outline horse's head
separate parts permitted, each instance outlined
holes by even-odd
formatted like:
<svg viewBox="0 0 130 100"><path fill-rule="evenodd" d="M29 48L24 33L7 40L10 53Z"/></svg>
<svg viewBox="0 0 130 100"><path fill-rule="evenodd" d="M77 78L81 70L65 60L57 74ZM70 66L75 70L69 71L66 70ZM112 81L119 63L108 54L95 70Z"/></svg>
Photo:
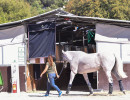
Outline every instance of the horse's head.
<svg viewBox="0 0 130 100"><path fill-rule="evenodd" d="M63 67L66 68L67 66L68 61L67 60L65 52L62 50L62 56L64 63L63 62Z"/></svg>
<svg viewBox="0 0 130 100"><path fill-rule="evenodd" d="M66 52L62 50L62 54L64 62L66 59L68 62L72 60L72 56L71 56L69 51L66 51Z"/></svg>
<svg viewBox="0 0 130 100"><path fill-rule="evenodd" d="M63 65L65 69L67 67L67 63L71 61L72 59L72 58L69 54L69 53L62 50L62 56L64 61L64 65Z"/></svg>

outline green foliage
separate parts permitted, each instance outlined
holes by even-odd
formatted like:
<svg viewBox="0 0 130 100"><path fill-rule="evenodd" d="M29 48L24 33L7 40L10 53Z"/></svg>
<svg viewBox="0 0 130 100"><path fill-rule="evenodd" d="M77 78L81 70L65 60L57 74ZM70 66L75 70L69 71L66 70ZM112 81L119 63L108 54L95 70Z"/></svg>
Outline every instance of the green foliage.
<svg viewBox="0 0 130 100"><path fill-rule="evenodd" d="M31 8L29 4L26 2L23 1L25 0L0 0L0 23L3 23L15 21L30 17L31 16L30 12L30 8Z"/></svg>
<svg viewBox="0 0 130 100"><path fill-rule="evenodd" d="M41 14L47 12L51 10L56 9L60 7L64 7L63 6L66 2L66 0L0 0L0 24L10 22L19 20L27 18L38 15L39 14Z"/></svg>
<svg viewBox="0 0 130 100"><path fill-rule="evenodd" d="M53 0L41 0L42 3L44 7L50 7L51 5L55 3L55 1Z"/></svg>
<svg viewBox="0 0 130 100"><path fill-rule="evenodd" d="M28 0L26 1L30 4L31 8L31 12L32 10L31 14L34 15L35 15L43 13L43 6L41 0Z"/></svg>
<svg viewBox="0 0 130 100"><path fill-rule="evenodd" d="M30 4L32 7L32 9L36 9L37 10L39 14L44 13L50 11L54 9L56 9L60 7L63 7L65 5L66 1L67 0L27 0Z"/></svg>
<svg viewBox="0 0 130 100"><path fill-rule="evenodd" d="M61 8L66 4L66 0L41 0L44 8L44 12L46 12L54 9Z"/></svg>
<svg viewBox="0 0 130 100"><path fill-rule="evenodd" d="M130 0L71 0L67 3L66 7L66 11L67 11L76 15L84 16L93 17L107 18L114 19L126 20L130 20Z"/></svg>

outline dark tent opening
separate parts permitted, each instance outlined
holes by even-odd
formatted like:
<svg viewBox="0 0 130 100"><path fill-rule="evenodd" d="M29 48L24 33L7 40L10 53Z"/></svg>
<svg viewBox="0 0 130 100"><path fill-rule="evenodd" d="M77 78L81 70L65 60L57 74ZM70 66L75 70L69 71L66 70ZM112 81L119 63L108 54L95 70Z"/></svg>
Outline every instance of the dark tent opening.
<svg viewBox="0 0 130 100"><path fill-rule="evenodd" d="M94 39L95 37L95 25L85 24L81 22L82 23L71 21L67 21L66 23L58 24L56 26L56 41L57 45L56 50L56 54L59 54L56 56L57 60L63 60L61 59L63 58L59 59L62 55L61 50L64 49L66 51L83 51L87 53L92 53L96 52L96 44ZM74 77L73 85L71 89L75 91L75 90L88 91L88 88L86 83L82 75L81 74L77 74L75 78ZM69 82L70 74L70 66L68 63L68 66L64 71L61 76L61 78L57 83L61 88L66 90ZM97 89L97 76L96 78L97 73L95 72L93 73L88 73L88 76L93 88L96 89ZM56 66L59 68L62 66Z"/></svg>
<svg viewBox="0 0 130 100"><path fill-rule="evenodd" d="M55 23L47 22L46 23L34 24L32 24L28 25L29 39L29 58L34 58L45 57L49 55L55 55Z"/></svg>

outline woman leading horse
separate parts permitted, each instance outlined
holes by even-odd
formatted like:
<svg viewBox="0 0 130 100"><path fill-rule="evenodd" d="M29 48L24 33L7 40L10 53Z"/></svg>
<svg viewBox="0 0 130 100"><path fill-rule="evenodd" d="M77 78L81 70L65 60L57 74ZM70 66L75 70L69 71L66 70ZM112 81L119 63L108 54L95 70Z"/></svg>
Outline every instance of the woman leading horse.
<svg viewBox="0 0 130 100"><path fill-rule="evenodd" d="M55 79L56 75L58 79L59 77L59 76L57 72L56 65L53 61L53 57L52 56L48 56L48 60L47 58L48 62L46 64L45 68L41 74L40 76L41 78L43 74L47 72L47 91L45 95L45 96L49 96L50 88L52 87L58 91L59 95L59 98L62 94L62 92L59 88L55 83L54 77Z"/></svg>

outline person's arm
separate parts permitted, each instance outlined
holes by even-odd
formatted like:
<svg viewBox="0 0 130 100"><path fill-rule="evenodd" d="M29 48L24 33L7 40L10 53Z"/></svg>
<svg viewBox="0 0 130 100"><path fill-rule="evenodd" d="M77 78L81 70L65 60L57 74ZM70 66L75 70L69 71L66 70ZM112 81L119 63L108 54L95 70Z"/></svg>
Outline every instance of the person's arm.
<svg viewBox="0 0 130 100"><path fill-rule="evenodd" d="M47 69L48 71L48 65L46 65L45 68L41 74L40 76L41 78L43 74L46 73Z"/></svg>
<svg viewBox="0 0 130 100"><path fill-rule="evenodd" d="M58 79L59 77L59 76L57 72L56 65L55 68L55 72Z"/></svg>

